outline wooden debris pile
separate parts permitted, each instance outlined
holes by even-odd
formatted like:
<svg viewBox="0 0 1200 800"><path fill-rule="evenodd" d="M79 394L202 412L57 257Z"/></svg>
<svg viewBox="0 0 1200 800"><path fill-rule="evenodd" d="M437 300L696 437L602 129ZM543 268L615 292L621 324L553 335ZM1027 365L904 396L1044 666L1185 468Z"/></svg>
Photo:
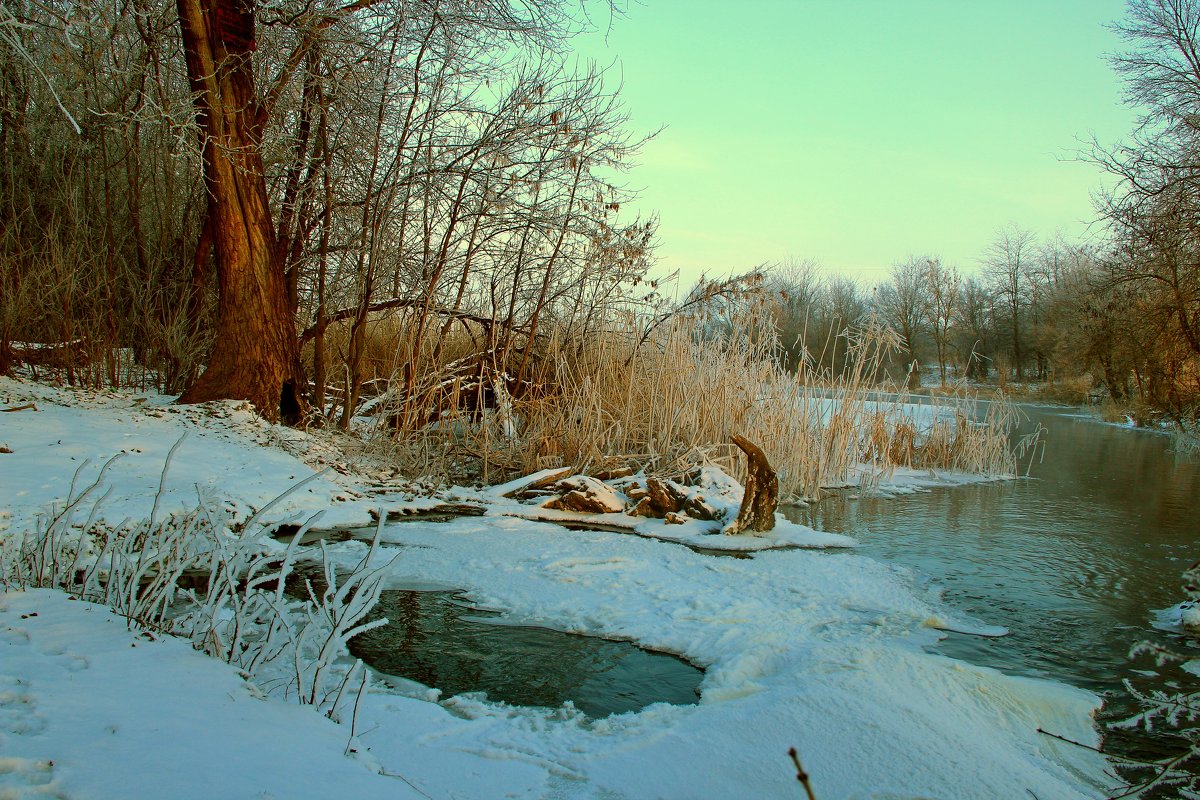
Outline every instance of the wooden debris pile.
<svg viewBox="0 0 1200 800"><path fill-rule="evenodd" d="M594 477L583 475L576 475L557 482L555 488L560 494L542 504L543 507L587 513L619 513L625 510L626 505L614 488Z"/></svg>
<svg viewBox="0 0 1200 800"><path fill-rule="evenodd" d="M647 477L643 484L633 484L626 489L626 495L636 504L627 511L631 516L661 518L670 524L682 524L686 517L707 521L719 521L725 514L727 509L719 508L709 501L697 486L682 484L672 480L653 477ZM699 475L698 471L690 474Z"/></svg>
<svg viewBox="0 0 1200 800"><path fill-rule="evenodd" d="M721 523L715 530L731 535L751 531L762 533L772 529L778 497L778 480L760 449L741 437L734 437L734 442L748 457L748 479L740 500L730 496L730 489L737 485L723 473L714 481L714 468L695 468L676 480L664 477L633 475L632 469L598 472L594 475L573 474L571 469L547 470L493 489L501 496L535 502L540 508L584 514L622 514L629 517L662 519L668 524L683 524L691 520ZM611 519L596 522L611 527Z"/></svg>

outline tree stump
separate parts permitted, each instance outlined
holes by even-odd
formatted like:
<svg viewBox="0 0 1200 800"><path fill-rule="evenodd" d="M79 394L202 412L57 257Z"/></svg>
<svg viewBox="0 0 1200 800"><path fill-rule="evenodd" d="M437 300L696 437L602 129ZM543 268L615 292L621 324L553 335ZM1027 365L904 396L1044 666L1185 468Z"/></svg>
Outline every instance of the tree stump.
<svg viewBox="0 0 1200 800"><path fill-rule="evenodd" d="M779 489L777 476L760 448L738 435L734 435L731 440L747 456L747 478L744 489L744 496L736 519L725 528L724 532L728 534L737 534L749 529L760 533L772 530L775 523L775 511L777 506Z"/></svg>

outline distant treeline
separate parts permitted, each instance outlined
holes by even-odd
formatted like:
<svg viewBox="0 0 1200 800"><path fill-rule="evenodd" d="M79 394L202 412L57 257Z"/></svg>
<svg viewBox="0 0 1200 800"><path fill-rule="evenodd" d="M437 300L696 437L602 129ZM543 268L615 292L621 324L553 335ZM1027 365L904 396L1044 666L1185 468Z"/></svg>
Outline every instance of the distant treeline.
<svg viewBox="0 0 1200 800"><path fill-rule="evenodd" d="M825 275L813 262L788 262L769 269L766 280L772 289L784 363L793 370L803 362L835 374L844 370L848 352L838 336L871 312L895 331L899 342L887 365L888 377L915 388L922 380L944 385L961 381L1050 383L1064 399L1086 400L1107 396L1120 403L1143 403L1176 415L1193 414L1200 397L1193 332L1200 304L1194 285L1185 291L1184 280L1197 281L1198 266L1189 274L1128 247L1104 249L1068 243L1060 237L1040 243L1032 232L1010 225L998 231L977 274L965 274L934 255L914 257L892 266L888 280L873 286L845 277Z"/></svg>

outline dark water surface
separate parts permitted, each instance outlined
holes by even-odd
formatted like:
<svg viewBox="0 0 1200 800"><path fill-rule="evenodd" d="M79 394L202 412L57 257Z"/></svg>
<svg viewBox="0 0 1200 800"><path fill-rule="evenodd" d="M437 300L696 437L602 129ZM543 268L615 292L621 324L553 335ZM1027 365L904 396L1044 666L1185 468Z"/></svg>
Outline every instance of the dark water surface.
<svg viewBox="0 0 1200 800"><path fill-rule="evenodd" d="M382 673L404 677L441 690L444 697L466 692L486 692L489 699L516 705L558 707L568 700L592 718L639 710L655 702L689 704L697 702L703 671L674 656L645 650L628 643L528 626L505 624L496 613L477 610L459 600L456 592L386 590L371 617L388 617L389 624L353 638L348 645L352 654Z"/></svg>
<svg viewBox="0 0 1200 800"><path fill-rule="evenodd" d="M939 645L941 653L1012 673L1053 678L1108 696L1107 719L1126 714L1132 707L1122 691L1122 679L1130 678L1141 688L1184 688L1195 679L1176 669L1158 669L1147 656L1131 661L1129 651L1136 642L1147 640L1189 651L1196 650L1192 638L1152 628L1153 612L1183 601L1180 573L1200 558L1200 467L1194 458L1173 453L1170 439L1162 434L1101 424L1072 410L1024 407L1023 433L1044 426L1045 456L1032 464L1029 479L935 490L898 498L831 497L806 509L789 509L790 518L819 529L852 535L862 543L857 552L911 568L923 579L944 587L946 603L983 621L1008 627L1011 635L997 639L952 635ZM1148 677L1135 670L1158 672Z"/></svg>

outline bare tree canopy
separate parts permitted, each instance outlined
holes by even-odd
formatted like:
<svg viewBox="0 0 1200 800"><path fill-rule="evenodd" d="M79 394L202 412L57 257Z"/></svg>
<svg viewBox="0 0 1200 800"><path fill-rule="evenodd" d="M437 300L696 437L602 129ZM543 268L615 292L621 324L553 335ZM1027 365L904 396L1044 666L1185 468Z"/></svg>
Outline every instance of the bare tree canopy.
<svg viewBox="0 0 1200 800"><path fill-rule="evenodd" d="M8 266L0 280L0 370L11 360L11 341L87 341L88 363L101 363L113 382L127 357L151 370L185 401L246 398L270 418L300 419L309 404L320 413L336 395L345 425L365 383L398 369L412 399L435 364L454 360L454 342L466 335L493 371L521 380L534 370L542 329L563 324L577 332L600 323L605 304L625 302L649 263L656 223L622 209L632 198L621 178L640 142L629 135L614 79L590 65L575 66L566 49L573 34L621 13L616 4L540 3L368 0L328 5L286 2L254 7L227 0L140 0L110 9L90 6L64 18L53 4L5 4L21 17L0 36L0 246ZM371 342L385 308L405 334L385 359ZM75 136L58 103L81 122L83 136ZM302 348L298 331L312 331Z"/></svg>

